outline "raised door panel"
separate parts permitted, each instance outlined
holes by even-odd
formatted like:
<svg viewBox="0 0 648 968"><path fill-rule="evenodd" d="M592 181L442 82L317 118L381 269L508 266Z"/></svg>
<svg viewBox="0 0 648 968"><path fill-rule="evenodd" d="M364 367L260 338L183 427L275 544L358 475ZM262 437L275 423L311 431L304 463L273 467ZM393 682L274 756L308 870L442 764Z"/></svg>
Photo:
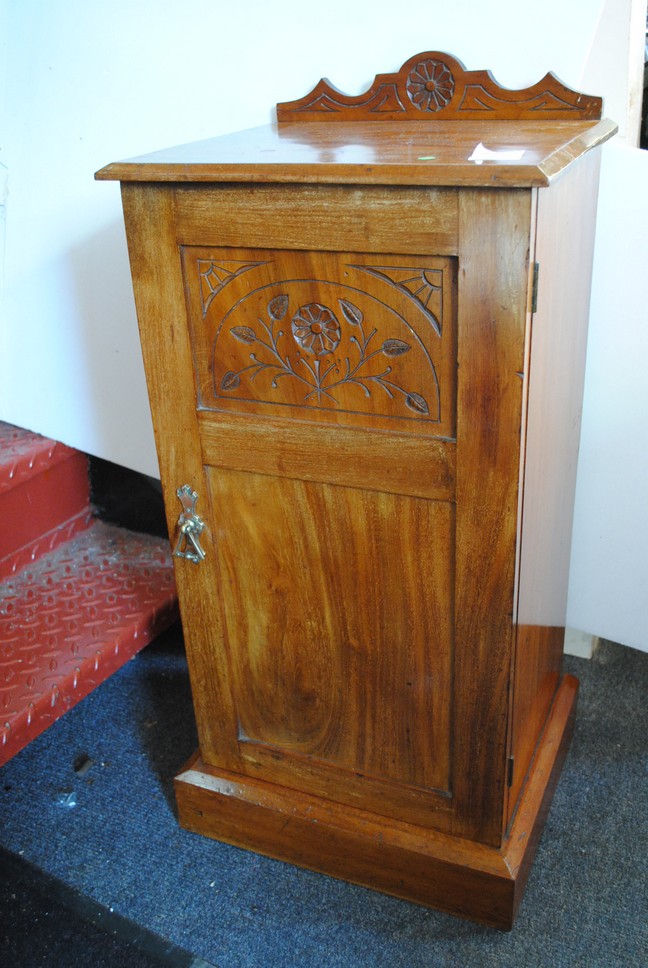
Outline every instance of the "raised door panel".
<svg viewBox="0 0 648 968"><path fill-rule="evenodd" d="M454 510L452 504L323 484L213 469L209 473L212 503L223 522L217 540L242 760L253 762L265 749L341 768L340 791L346 771L450 794L450 735Z"/></svg>
<svg viewBox="0 0 648 968"><path fill-rule="evenodd" d="M304 420L398 432L454 437L456 361L454 316L455 270L453 258L274 250L196 248L183 246L183 262L192 332L199 407L215 411Z"/></svg>

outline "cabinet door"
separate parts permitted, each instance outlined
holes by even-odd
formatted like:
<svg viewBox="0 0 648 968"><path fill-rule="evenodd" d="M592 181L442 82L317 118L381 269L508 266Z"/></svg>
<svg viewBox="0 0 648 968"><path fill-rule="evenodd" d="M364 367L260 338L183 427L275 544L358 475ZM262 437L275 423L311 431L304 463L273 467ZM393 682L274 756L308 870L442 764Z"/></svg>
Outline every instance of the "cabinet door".
<svg viewBox="0 0 648 968"><path fill-rule="evenodd" d="M430 795L441 803L450 796L450 734L454 560L454 442L456 363L455 263L450 259L346 253L187 248L182 253L199 395L200 423L207 474L239 748L238 770L370 805L379 798L399 814L428 815ZM206 761L219 762L219 748L202 749Z"/></svg>
<svg viewBox="0 0 648 968"><path fill-rule="evenodd" d="M530 205L519 193L467 192L457 205L457 239L439 255L407 251L395 220L376 241L369 230L366 249L327 247L216 245L208 211L188 226L175 224L175 207L163 189L134 189L125 193L138 306L171 524L175 487L187 481L199 492L198 512L205 516L207 558L200 565L181 561L177 570L203 759L207 763L391 816L496 843L501 840L509 680ZM359 201L371 227L375 192ZM421 224L434 223L434 212L421 212ZM402 250L386 251L390 233ZM516 237L500 237L513 224Z"/></svg>

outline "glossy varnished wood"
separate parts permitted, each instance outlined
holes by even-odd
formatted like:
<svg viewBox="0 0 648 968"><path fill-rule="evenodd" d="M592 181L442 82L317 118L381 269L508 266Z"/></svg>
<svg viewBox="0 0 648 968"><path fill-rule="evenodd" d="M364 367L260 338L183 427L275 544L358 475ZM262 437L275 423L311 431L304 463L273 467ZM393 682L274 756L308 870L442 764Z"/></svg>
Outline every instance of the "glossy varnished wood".
<svg viewBox="0 0 648 968"><path fill-rule="evenodd" d="M468 71L458 59L444 52L426 51L409 58L398 72L378 75L367 92L354 97L341 93L326 79L322 79L311 92L298 100L277 105L277 117L281 123L308 119L322 123L357 122L364 120L397 121L407 117L408 121L434 123L449 119L463 121L487 117L489 121L536 120L539 114L549 113L554 121L575 118L601 118L602 99L571 90L550 73L534 85L521 91L501 87L489 71Z"/></svg>
<svg viewBox="0 0 648 968"><path fill-rule="evenodd" d="M497 926L511 926L568 742L576 695L576 681L559 676L598 158L597 146L613 134L613 124L595 120L601 105L549 77L526 91L504 92L486 72L466 72L456 60L432 53L414 57L391 79L381 75L367 94L347 99L326 84L278 112L283 123L110 166L97 177L121 179L134 286L170 531L173 535L181 509L175 489L186 483L196 491L205 561L175 560L201 755L176 781L181 822L190 829ZM479 142L490 149L519 148L522 157L479 162L469 160ZM535 262L541 262L536 312L532 298ZM310 119L324 106L332 117ZM338 111L354 122L334 123Z"/></svg>
<svg viewBox="0 0 648 968"><path fill-rule="evenodd" d="M473 186L531 187L548 185L580 155L608 139L617 129L611 121L562 121L548 124L541 121L495 121L438 122L428 125L399 122L388 123L360 122L351 126L344 124L293 123L281 126L269 125L108 165L96 176L101 179L126 181L195 183L212 182L356 184L372 185ZM519 160L490 160L477 164L469 159L480 142L492 150L510 148L525 149Z"/></svg>
<svg viewBox="0 0 648 968"><path fill-rule="evenodd" d="M460 291L458 324L457 507L455 614L456 665L455 672L456 833L498 846L503 835L501 808L506 782L506 707L513 642L512 624L522 405L522 380L529 281L530 233L532 214L531 192L467 191L460 193Z"/></svg>
<svg viewBox="0 0 648 968"><path fill-rule="evenodd" d="M528 409L525 422L524 497L521 510L520 567L516 622L516 665L513 694L511 754L515 764L508 811L512 813L560 676L567 606L567 593L590 296L590 267L592 263L600 156L595 153L587 156L569 178L557 183L551 192L539 192L535 256L539 269L537 307L529 334Z"/></svg>
<svg viewBox="0 0 648 968"><path fill-rule="evenodd" d="M192 369L191 348L185 320L183 279L175 243L172 189L148 185L144 191L134 186L122 185L122 194L133 280L149 396L154 417L154 428L169 530L174 536L176 522L181 510L175 491L181 484L188 483L204 501L206 486L196 414L196 395L193 380L177 376ZM198 710L219 709L219 716L197 716L200 744L218 745L224 762L233 762L231 756L236 754L235 717L225 662L220 604L207 599L203 593L203 581L217 584L210 529L200 538L207 550L204 569L176 568L176 577L194 700Z"/></svg>
<svg viewBox="0 0 648 968"><path fill-rule="evenodd" d="M275 750L274 776L290 774L292 754L338 766L343 770L370 776L449 793L453 557L436 553L439 545L452 546L455 512L450 502L435 502L392 494L218 469L210 472L210 489L218 537L220 586L229 634L243 772L250 744ZM349 801L342 771L336 781L336 798Z"/></svg>
<svg viewBox="0 0 648 968"><path fill-rule="evenodd" d="M423 444L415 435L397 433L381 434L378 447L375 432L360 429L264 418L252 422L241 415L229 416L204 411L198 415L204 464L265 474L428 498L439 501L453 501L455 492L456 445L454 440L426 439ZM320 459L324 452L328 460Z"/></svg>
<svg viewBox="0 0 648 968"><path fill-rule="evenodd" d="M302 251L279 249L183 247L183 261L200 409L358 427L384 431L452 438L455 432L456 362L455 260L428 256Z"/></svg>
<svg viewBox="0 0 648 968"><path fill-rule="evenodd" d="M175 784L181 823L190 830L363 885L503 929L511 928L521 899L547 811L568 748L576 708L577 680L567 675L556 695L514 821L500 848L495 848L393 820L353 807L343 807L329 799L298 793L269 782L246 778L210 767L196 757L178 775Z"/></svg>

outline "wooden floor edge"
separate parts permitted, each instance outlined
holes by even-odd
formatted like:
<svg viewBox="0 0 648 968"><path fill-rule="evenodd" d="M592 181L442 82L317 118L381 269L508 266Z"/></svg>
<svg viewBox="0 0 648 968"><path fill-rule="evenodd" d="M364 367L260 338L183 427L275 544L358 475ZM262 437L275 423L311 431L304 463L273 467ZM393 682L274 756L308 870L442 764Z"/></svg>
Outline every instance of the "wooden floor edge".
<svg viewBox="0 0 648 968"><path fill-rule="evenodd" d="M499 928L511 929L568 744L578 684L574 677L565 677L555 698L511 831L501 850L395 820L206 765L197 753L175 780L180 824L188 830L337 878Z"/></svg>

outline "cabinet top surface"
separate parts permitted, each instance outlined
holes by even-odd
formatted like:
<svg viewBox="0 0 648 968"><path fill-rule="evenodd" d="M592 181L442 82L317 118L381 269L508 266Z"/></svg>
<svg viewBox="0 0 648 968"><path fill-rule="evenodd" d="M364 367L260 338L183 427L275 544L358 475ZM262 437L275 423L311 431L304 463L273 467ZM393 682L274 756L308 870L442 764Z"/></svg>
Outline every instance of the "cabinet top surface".
<svg viewBox="0 0 648 968"><path fill-rule="evenodd" d="M586 152L614 135L617 126L612 121L467 121L418 122L400 121L363 121L348 123L293 122L263 126L110 164L97 173L97 179L136 182L255 182L456 186L479 187L522 187L545 186Z"/></svg>
<svg viewBox="0 0 648 968"><path fill-rule="evenodd" d="M617 129L611 121L601 121L602 99L570 90L551 73L529 88L517 91L503 88L488 71L469 71L452 55L435 50L413 55L397 72L377 75L367 92L356 96L342 93L324 78L305 97L277 105L277 123L158 152L107 166L96 174L98 179L143 182L266 182L420 186L517 187L545 186L587 151L610 138Z"/></svg>

